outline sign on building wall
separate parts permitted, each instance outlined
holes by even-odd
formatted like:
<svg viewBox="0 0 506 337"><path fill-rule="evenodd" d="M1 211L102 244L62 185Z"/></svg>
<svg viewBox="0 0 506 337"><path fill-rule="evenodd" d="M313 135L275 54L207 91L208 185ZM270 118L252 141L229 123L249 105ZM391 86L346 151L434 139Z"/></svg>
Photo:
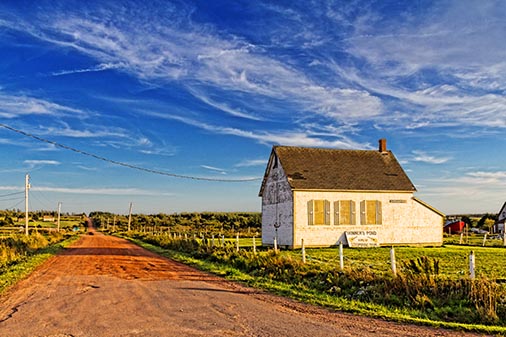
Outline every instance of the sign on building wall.
<svg viewBox="0 0 506 337"><path fill-rule="evenodd" d="M346 237L349 247L354 248L360 248L379 247L379 243L378 236L376 231L370 231L359 230L355 231L349 231L345 232Z"/></svg>

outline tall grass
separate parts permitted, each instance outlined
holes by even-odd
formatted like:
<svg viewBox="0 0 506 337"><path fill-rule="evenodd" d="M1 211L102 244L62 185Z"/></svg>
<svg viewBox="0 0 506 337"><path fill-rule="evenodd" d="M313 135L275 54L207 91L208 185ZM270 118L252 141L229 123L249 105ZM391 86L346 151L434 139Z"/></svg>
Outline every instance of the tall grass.
<svg viewBox="0 0 506 337"><path fill-rule="evenodd" d="M63 235L56 232L43 235L39 233L34 233L27 236L22 234L17 234L2 238L0 238L0 268L13 264L25 258L38 250L46 247L52 244L63 240Z"/></svg>
<svg viewBox="0 0 506 337"><path fill-rule="evenodd" d="M139 233L130 233L133 237L166 249L184 252L195 258L233 267L252 276L273 280L296 286L298 289L326 294L347 300L383 306L395 310L408 308L415 317L440 321L476 324L492 324L506 327L506 288L494 281L483 277L473 280L467 277L448 277L439 273L439 259L424 257L402 261L397 275L387 272L380 272L365 265L337 271L331 264L319 263L304 263L299 259L290 254L278 254L273 251L262 251L255 253L249 250L236 251L233 243L221 247L193 239L173 238L163 235L155 235Z"/></svg>

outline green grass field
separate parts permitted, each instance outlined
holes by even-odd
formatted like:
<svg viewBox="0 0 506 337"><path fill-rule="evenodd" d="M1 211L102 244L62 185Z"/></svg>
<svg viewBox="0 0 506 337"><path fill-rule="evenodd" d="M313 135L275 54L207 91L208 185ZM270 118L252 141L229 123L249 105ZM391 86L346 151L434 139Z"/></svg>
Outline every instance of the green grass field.
<svg viewBox="0 0 506 337"><path fill-rule="evenodd" d="M453 245L447 245L442 247L432 248L404 247L395 247L395 255L398 268L400 268L403 262L407 262L425 256L431 259L439 259L440 274L456 278L469 274L469 256L471 251L474 251L475 255L476 276L483 276L493 279L506 279L506 248L461 246ZM357 267L368 267L373 270L384 272L391 270L390 259L390 248L386 247L379 248L369 248L365 249L349 248L343 248L344 266L352 268ZM336 268L340 268L339 261L339 248L326 248L324 249L306 249L306 258L308 263L332 265ZM283 253L294 257L302 255L300 250L293 251L284 251Z"/></svg>

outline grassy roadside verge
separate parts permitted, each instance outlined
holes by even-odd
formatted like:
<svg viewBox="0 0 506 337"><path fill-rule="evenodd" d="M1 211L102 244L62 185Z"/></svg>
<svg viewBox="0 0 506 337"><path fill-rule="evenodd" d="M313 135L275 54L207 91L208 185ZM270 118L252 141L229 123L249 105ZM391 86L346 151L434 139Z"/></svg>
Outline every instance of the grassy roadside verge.
<svg viewBox="0 0 506 337"><path fill-rule="evenodd" d="M37 251L16 263L0 268L0 295L4 293L8 288L27 276L35 270L39 266L51 257L57 254L65 248L77 240L80 236L74 235L62 241L37 250Z"/></svg>
<svg viewBox="0 0 506 337"><path fill-rule="evenodd" d="M365 316L385 319L397 322L408 323L444 328L462 331L466 331L500 335L506 335L506 327L478 324L469 324L440 321L416 317L416 312L412 309L395 309L380 305L361 301L352 300L336 296L310 288L302 287L284 282L276 281L264 276L253 276L229 265L206 259L199 259L194 257L189 254L162 248L139 240L125 237L133 242L149 250L161 255L217 275L232 281L240 282L249 286L261 289L302 302L322 306L333 310L337 310Z"/></svg>

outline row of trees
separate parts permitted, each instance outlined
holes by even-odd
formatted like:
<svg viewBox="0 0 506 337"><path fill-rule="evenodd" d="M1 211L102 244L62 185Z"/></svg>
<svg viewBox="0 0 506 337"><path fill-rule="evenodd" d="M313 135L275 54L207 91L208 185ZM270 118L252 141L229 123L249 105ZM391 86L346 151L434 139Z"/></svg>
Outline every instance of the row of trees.
<svg viewBox="0 0 506 337"><path fill-rule="evenodd" d="M161 213L152 215L138 214L133 214L131 221L131 229L141 230L147 227L162 230L170 230L180 232L184 232L232 235L238 232L244 235L253 235L260 232L261 228L261 214L257 212L206 212L200 213L194 212L192 213L183 213L167 214ZM128 223L128 217L124 215L117 215L106 212L91 212L90 215L96 227L114 229L125 229Z"/></svg>
<svg viewBox="0 0 506 337"><path fill-rule="evenodd" d="M487 214L464 215L454 216L460 218L463 222L467 224L469 228L477 228L486 230L490 232L493 225L494 225L497 219L497 215L495 214L485 213Z"/></svg>
<svg viewBox="0 0 506 337"><path fill-rule="evenodd" d="M12 226L21 221L22 218L24 222L25 212L18 209L14 209L10 210L0 210L0 226ZM57 211L38 210L29 212L29 221L42 221L44 216L50 216L56 218L57 216ZM69 220L78 221L83 218L84 214L64 213L60 214L62 220Z"/></svg>

